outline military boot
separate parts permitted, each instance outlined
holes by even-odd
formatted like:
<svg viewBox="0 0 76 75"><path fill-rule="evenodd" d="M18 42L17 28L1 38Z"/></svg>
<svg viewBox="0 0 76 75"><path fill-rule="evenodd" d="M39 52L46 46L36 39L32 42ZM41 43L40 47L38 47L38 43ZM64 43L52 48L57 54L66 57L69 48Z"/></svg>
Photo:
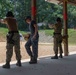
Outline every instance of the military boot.
<svg viewBox="0 0 76 75"><path fill-rule="evenodd" d="M16 66L17 66L21 67L22 65L20 60L18 60L16 64Z"/></svg>
<svg viewBox="0 0 76 75"><path fill-rule="evenodd" d="M58 56L56 55L52 57L50 58L52 59L58 59Z"/></svg>
<svg viewBox="0 0 76 75"><path fill-rule="evenodd" d="M2 66L3 68L10 69L10 63L8 62L6 62L6 64Z"/></svg>
<svg viewBox="0 0 76 75"><path fill-rule="evenodd" d="M30 57L30 59L29 63L33 61L33 57L34 56Z"/></svg>
<svg viewBox="0 0 76 75"><path fill-rule="evenodd" d="M60 54L59 58L63 58L62 54Z"/></svg>
<svg viewBox="0 0 76 75"><path fill-rule="evenodd" d="M31 57L31 59L29 63L30 64L37 64L37 58L33 57Z"/></svg>

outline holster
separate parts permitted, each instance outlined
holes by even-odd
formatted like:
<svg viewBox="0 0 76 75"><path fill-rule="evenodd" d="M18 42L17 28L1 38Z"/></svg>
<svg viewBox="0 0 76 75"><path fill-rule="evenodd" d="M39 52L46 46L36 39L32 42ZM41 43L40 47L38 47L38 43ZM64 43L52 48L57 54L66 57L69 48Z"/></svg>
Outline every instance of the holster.
<svg viewBox="0 0 76 75"><path fill-rule="evenodd" d="M14 33L8 33L7 36L7 43L14 44L14 40L13 39Z"/></svg>
<svg viewBox="0 0 76 75"><path fill-rule="evenodd" d="M60 35L62 33L55 33L54 31L53 35L57 35L56 34Z"/></svg>
<svg viewBox="0 0 76 75"><path fill-rule="evenodd" d="M59 43L62 43L62 40L59 40Z"/></svg>

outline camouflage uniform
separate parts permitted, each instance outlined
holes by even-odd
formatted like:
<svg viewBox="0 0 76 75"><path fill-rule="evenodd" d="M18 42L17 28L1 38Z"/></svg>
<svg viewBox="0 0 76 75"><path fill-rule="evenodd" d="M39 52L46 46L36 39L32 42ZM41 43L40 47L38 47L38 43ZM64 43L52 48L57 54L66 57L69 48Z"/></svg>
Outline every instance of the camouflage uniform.
<svg viewBox="0 0 76 75"><path fill-rule="evenodd" d="M15 50L16 58L17 60L21 60L20 49L20 37L18 32L8 32L7 37L7 41L6 50L7 48L6 55L6 62L10 62L11 60L12 55L13 53L13 46Z"/></svg>
<svg viewBox="0 0 76 75"><path fill-rule="evenodd" d="M10 11L8 11L6 15L6 16L7 17L0 22L7 25L5 26L7 26L9 31L6 37L7 37L7 41L6 50L7 48L6 55L6 64L5 64L1 67L8 69L10 68L10 63L13 52L13 47L14 47L17 61L16 65L20 67L21 65L21 61L20 48L20 38L18 30L16 18L15 20L13 13Z"/></svg>
<svg viewBox="0 0 76 75"><path fill-rule="evenodd" d="M58 48L59 46L59 51L62 56L62 52L63 53L61 42L62 44L62 34L61 36L62 28L62 24L60 23L56 23L55 25L51 25L50 28L54 28L54 37L53 35L54 39L54 51L56 56L58 53Z"/></svg>

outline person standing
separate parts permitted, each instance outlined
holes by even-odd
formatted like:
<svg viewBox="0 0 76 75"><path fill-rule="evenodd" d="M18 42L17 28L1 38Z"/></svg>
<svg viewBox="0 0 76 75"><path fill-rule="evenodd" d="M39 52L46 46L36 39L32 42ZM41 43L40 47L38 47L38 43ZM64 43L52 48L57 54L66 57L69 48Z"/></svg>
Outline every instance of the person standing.
<svg viewBox="0 0 76 75"><path fill-rule="evenodd" d="M29 64L36 64L37 63L38 51L38 42L39 38L38 29L37 23L33 20L32 21L30 16L27 16L25 20L28 24L29 25L29 29L31 33L30 32L30 37L25 45L26 50L29 56L30 56L30 60ZM32 46L32 51L30 47Z"/></svg>
<svg viewBox="0 0 76 75"><path fill-rule="evenodd" d="M20 37L19 33L16 19L15 19L13 14L10 10L8 13L7 11L6 18L5 19L1 19L0 21L1 23L6 24L7 28L8 26L8 31L9 29L7 36L6 34L7 39L7 43L6 48L7 49L6 54L6 63L7 64L3 65L3 68L9 69L10 67L10 63L13 53L13 47L14 47L17 61L16 65L20 67L21 65L21 58L20 45Z"/></svg>
<svg viewBox="0 0 76 75"><path fill-rule="evenodd" d="M63 52L62 47L62 43L61 45L62 41L62 33L61 35L62 31L62 27L61 18L58 17L56 21L57 21L57 23L53 25L49 25L50 28L54 28L54 48L55 56L51 57L51 59L58 59L58 47L59 47L60 56L59 57L62 58L63 58L62 54Z"/></svg>

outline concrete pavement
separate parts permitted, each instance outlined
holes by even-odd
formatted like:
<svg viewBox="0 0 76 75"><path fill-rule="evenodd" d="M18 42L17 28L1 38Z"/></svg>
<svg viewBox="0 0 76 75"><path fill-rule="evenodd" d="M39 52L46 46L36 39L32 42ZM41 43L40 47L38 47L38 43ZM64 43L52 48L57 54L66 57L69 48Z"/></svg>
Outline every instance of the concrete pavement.
<svg viewBox="0 0 76 75"><path fill-rule="evenodd" d="M11 65L11 69L3 69L1 66L5 63L0 64L0 75L76 75L76 52L73 53L72 52L69 56L62 58L64 59L51 59L51 57L50 56L40 57L38 61L38 64L31 65L28 63L29 59L25 60L22 60L22 67L18 67L14 64L17 62L12 62Z"/></svg>

